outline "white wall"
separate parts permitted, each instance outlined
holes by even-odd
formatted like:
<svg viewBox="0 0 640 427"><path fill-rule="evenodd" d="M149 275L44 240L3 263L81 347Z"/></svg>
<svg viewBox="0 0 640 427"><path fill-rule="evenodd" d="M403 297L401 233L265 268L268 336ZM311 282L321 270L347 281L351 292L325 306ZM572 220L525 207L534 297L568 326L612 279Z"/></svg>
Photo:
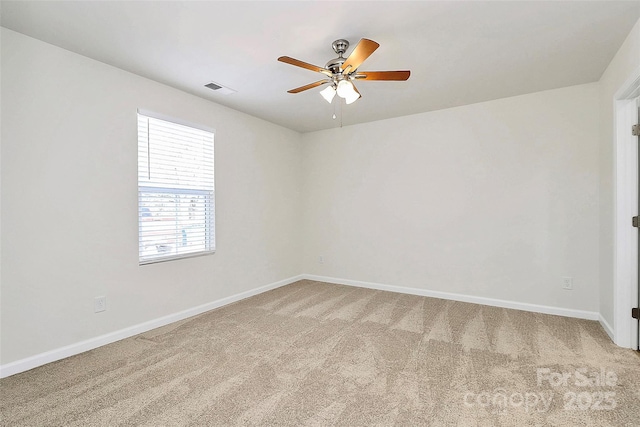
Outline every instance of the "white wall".
<svg viewBox="0 0 640 427"><path fill-rule="evenodd" d="M306 274L439 291L594 312L598 310L598 84L588 84L433 112L318 132L303 135L304 200L303 205L305 248L303 267ZM561 276L574 277L574 291L561 290ZM318 256L324 256L324 265L318 262Z"/></svg>
<svg viewBox="0 0 640 427"><path fill-rule="evenodd" d="M600 233L599 239L600 255L599 259L600 267L600 303L599 310L604 319L612 326L614 325L614 201L615 194L614 169L614 95L640 67L640 19L636 24L602 76L599 83L600 95L600 112L599 116L600 124L599 149Z"/></svg>
<svg viewBox="0 0 640 427"><path fill-rule="evenodd" d="M2 28L2 309L2 364L48 351L294 276L300 273L300 187L300 134ZM215 128L217 227L217 251L215 255L138 267L137 240L137 144L136 111L139 107ZM94 315L93 298L106 294L108 311Z"/></svg>

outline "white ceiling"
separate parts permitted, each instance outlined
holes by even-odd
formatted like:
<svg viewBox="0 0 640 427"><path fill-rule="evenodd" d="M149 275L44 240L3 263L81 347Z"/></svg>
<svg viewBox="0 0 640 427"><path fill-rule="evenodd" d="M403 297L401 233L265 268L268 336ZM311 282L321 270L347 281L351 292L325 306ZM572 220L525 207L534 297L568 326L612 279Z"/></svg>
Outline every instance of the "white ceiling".
<svg viewBox="0 0 640 427"><path fill-rule="evenodd" d="M250 2L188 1L166 2L132 1L115 2L77 1L65 2L1 1L2 26L292 129L305 132L339 126L339 120L332 120L333 107L320 97L318 88L297 94L287 94L287 90L322 79L321 74L277 62L279 56L285 55L321 66L335 56L330 44L337 38L347 38L353 47L363 37L377 41L381 46L359 69L372 71L410 69L412 74L407 82L362 81L356 84L363 97L354 104L343 107L343 124L347 125L434 110L549 89L597 81L640 15L640 1L568 1L374 2L360 1L338 2ZM238 91L234 95L221 95L202 86L213 81Z"/></svg>

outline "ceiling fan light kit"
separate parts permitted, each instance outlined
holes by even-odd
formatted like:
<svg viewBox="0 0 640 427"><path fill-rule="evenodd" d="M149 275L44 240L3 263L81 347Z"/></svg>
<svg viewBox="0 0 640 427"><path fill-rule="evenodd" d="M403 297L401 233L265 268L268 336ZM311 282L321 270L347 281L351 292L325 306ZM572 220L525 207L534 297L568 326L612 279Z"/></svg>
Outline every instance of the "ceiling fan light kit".
<svg viewBox="0 0 640 427"><path fill-rule="evenodd" d="M291 93L297 93L326 84L331 85L320 92L321 96L331 104L336 94L341 98L345 99L346 104L351 104L362 96L353 83L354 80L406 81L410 75L410 71L389 71L357 72L360 66L380 45L374 41L362 38L347 58L343 56L349 46L349 42L341 38L333 42L332 47L339 57L329 60L323 68L286 56L279 57L278 61L325 74L325 79L297 88L287 91Z"/></svg>

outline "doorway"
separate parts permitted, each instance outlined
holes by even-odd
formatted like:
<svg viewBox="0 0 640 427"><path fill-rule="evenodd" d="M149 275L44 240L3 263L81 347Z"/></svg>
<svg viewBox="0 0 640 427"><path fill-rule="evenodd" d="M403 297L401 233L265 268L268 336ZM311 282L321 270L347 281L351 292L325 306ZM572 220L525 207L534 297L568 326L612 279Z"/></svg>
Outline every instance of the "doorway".
<svg viewBox="0 0 640 427"><path fill-rule="evenodd" d="M640 352L640 96L635 99L636 115L636 123L633 127L633 136L636 136L636 151L638 163L636 164L637 184L635 195L636 195L636 205L637 209L633 224L637 230L637 239L636 265L637 269L636 282L636 296L635 300L636 304L633 310L633 316L636 320L636 326L635 336L636 340L635 345L636 350Z"/></svg>
<svg viewBox="0 0 640 427"><path fill-rule="evenodd" d="M640 322L632 317L632 309L639 306L640 299L639 280L640 261L639 232L632 224L632 218L639 215L640 205L640 156L638 138L632 134L632 126L638 124L640 103L640 74L636 79L616 96L616 134L615 157L615 244L614 305L614 340L617 345L638 350L640 346Z"/></svg>

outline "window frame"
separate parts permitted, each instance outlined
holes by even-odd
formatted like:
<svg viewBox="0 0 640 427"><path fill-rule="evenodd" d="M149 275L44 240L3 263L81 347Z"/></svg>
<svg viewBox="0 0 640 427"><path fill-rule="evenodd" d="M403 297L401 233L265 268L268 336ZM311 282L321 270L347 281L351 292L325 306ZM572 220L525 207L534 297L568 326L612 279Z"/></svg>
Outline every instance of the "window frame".
<svg viewBox="0 0 640 427"><path fill-rule="evenodd" d="M216 251L215 202L215 129L177 119L138 108L136 125L138 137L136 146L139 147L140 142L139 135L140 129L139 124L140 116L147 118L159 120L211 133L212 138L211 143L213 183L211 190L195 188L174 187L163 185L148 185L149 183L140 182L140 169L141 161L139 148L136 162L137 172L137 183L138 247L138 261L140 266L182 259L213 255ZM205 249L196 251L179 254L162 255L151 257L142 257L143 208L141 200L144 194L155 194L178 195L191 195L205 196L204 211Z"/></svg>

